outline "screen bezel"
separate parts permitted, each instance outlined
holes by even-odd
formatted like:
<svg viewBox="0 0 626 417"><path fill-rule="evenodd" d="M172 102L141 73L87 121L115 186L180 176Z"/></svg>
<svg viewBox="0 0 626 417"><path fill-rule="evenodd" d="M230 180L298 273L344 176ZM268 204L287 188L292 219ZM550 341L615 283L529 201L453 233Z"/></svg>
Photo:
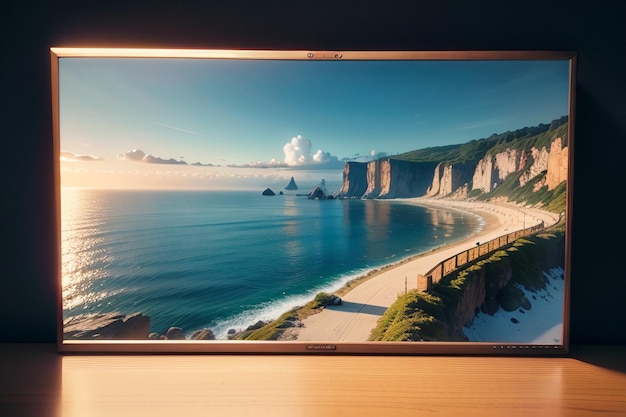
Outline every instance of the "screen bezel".
<svg viewBox="0 0 626 417"><path fill-rule="evenodd" d="M568 51L325 51L291 50L156 49L124 48L56 48L51 48L53 148L55 191L57 268L55 275L58 290L57 345L60 353L146 353L285 354L387 354L410 355L524 355L564 355L569 351L570 269L572 210L572 198L576 57L576 53ZM563 305L563 335L561 343L553 345L481 342L351 342L263 341L239 341L221 340L208 342L160 340L107 340L99 341L67 340L63 339L63 312L61 258L60 133L59 86L59 59L68 57L119 58L162 58L284 60L541 60L569 60L569 89L568 174L566 197L565 281Z"/></svg>

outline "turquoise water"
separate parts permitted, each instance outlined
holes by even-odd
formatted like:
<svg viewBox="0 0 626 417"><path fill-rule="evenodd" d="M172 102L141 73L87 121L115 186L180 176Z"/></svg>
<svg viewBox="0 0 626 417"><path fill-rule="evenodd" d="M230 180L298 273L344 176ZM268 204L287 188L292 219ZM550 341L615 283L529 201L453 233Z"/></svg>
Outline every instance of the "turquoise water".
<svg viewBox="0 0 626 417"><path fill-rule="evenodd" d="M270 320L291 308L310 300L318 291L335 289L351 279L407 257L463 238L481 228L481 219L471 214L445 209L424 208L403 200L310 200L305 197L290 195L267 197L255 192L155 191L113 191L65 189L62 195L62 247L64 318L81 314L117 311L126 314L138 311L151 316L151 331L163 333L171 326L180 326L189 334L198 329L209 328L223 338L229 328L241 329L260 320Z"/></svg>

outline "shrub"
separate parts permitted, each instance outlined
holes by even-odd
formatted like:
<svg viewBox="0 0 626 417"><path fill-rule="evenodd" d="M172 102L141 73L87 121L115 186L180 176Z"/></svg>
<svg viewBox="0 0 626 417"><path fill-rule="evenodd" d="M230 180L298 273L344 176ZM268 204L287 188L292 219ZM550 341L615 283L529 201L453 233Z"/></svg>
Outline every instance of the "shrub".
<svg viewBox="0 0 626 417"><path fill-rule="evenodd" d="M318 308L336 304L337 302L338 297L333 294L330 294L325 292L321 292L317 294L316 295L313 301L314 301L314 308Z"/></svg>

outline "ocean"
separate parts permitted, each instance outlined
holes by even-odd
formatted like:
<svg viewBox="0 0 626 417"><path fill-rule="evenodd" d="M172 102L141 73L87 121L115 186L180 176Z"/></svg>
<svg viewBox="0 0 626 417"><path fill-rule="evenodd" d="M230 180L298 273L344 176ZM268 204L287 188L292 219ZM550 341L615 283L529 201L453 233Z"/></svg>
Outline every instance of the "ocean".
<svg viewBox="0 0 626 417"><path fill-rule="evenodd" d="M220 338L225 338L229 329L241 330L260 320L272 320L287 310L311 300L317 292L336 290L350 280L413 255L463 239L483 227L482 219L472 214L449 209L424 208L406 200L313 200L293 194L262 196L260 192L244 191L147 191L62 189L62 281L64 318L91 313L119 312L125 314L140 312L151 317L151 332L165 333L170 326L181 327L188 336L195 330L209 328Z"/></svg>

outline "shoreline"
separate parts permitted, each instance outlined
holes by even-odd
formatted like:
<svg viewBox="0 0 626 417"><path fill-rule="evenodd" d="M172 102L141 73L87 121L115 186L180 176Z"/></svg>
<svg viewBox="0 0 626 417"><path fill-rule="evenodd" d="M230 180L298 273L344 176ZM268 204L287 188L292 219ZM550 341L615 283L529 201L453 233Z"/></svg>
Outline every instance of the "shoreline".
<svg viewBox="0 0 626 417"><path fill-rule="evenodd" d="M558 222L560 215L537 209L493 202L481 202L461 200L437 199L419 197L404 200L425 207L455 209L471 213L484 219L484 227L476 233L451 244L436 248L429 251L409 256L403 260L382 267L363 276L350 281L333 293L343 298L343 304L338 306L328 306L320 312L309 316L301 320L298 325L285 330L278 340L317 341L367 341L371 331L386 309L402 294L407 290L417 288L417 274L424 274L440 262L475 245L477 241L488 241L510 232L520 230L537 224L543 221L546 227Z"/></svg>
<svg viewBox="0 0 626 417"><path fill-rule="evenodd" d="M465 242L474 241L475 237L482 233L490 232L497 227L495 223L499 221L497 217L491 213L484 213L478 216L485 221L485 225L478 232L447 245L440 246L426 251L411 255L399 261L382 266L362 276L356 278L348 282L332 294L343 296L359 285L381 274L403 265L414 261L425 256L434 255L448 248ZM424 203L420 202L419 206L438 208L450 208L449 206Z"/></svg>

